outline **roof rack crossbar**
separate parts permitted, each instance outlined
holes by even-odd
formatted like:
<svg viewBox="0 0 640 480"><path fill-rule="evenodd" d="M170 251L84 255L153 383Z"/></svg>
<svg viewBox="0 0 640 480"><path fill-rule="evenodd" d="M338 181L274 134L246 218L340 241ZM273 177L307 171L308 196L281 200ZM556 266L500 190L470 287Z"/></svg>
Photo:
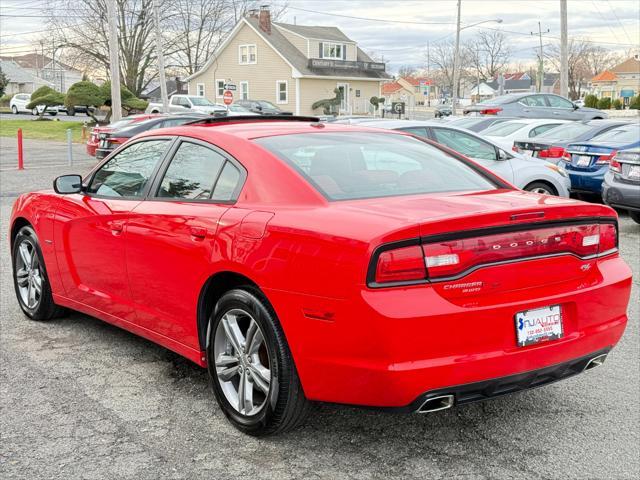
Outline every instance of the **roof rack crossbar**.
<svg viewBox="0 0 640 480"><path fill-rule="evenodd" d="M267 121L265 120L274 121L272 120L281 121L293 121L318 123L321 120L317 117L309 116L281 115L240 115L232 116L222 115L220 116L212 116L185 123L184 125L196 125L200 124L204 125L208 124L225 123L239 121Z"/></svg>

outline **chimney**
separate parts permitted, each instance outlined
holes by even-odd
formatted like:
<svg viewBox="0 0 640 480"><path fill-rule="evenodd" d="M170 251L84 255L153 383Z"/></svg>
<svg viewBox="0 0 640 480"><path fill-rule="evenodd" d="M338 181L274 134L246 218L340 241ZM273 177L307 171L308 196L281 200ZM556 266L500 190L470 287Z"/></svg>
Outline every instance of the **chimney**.
<svg viewBox="0 0 640 480"><path fill-rule="evenodd" d="M272 33L271 32L271 19L269 5L260 5L259 20L259 25L261 29L268 34Z"/></svg>

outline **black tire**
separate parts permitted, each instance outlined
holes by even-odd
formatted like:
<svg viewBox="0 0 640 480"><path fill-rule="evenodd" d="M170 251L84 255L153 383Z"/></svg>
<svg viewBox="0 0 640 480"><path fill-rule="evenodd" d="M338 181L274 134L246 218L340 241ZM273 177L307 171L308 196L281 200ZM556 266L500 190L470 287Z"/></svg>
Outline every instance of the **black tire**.
<svg viewBox="0 0 640 480"><path fill-rule="evenodd" d="M241 287L225 293L217 303L209 320L207 335L207 359L210 382L217 400L227 418L239 431L254 436L261 436L285 432L298 426L307 416L311 404L305 397L285 336L275 313L265 297L254 287ZM268 351L270 369L272 376L266 402L259 412L250 416L242 414L229 403L223 391L216 372L214 349L214 338L218 325L225 314L233 309L241 309L249 313L259 326L264 338L264 344Z"/></svg>
<svg viewBox="0 0 640 480"><path fill-rule="evenodd" d="M70 116L75 116L75 109L73 107L69 107L67 110L67 115Z"/></svg>
<svg viewBox="0 0 640 480"><path fill-rule="evenodd" d="M524 187L525 191L533 192L543 194L553 195L557 196L558 194L557 190L551 185L544 182L539 182L535 181ZM544 193L540 190L544 190Z"/></svg>
<svg viewBox="0 0 640 480"><path fill-rule="evenodd" d="M58 113L59 112L48 112L50 116L56 116Z"/></svg>
<svg viewBox="0 0 640 480"><path fill-rule="evenodd" d="M35 109L34 107L31 111L32 116L38 116L39 114L38 109L37 111L37 106Z"/></svg>
<svg viewBox="0 0 640 480"><path fill-rule="evenodd" d="M14 104L12 107L12 112L15 116L16 115L19 113L18 109Z"/></svg>
<svg viewBox="0 0 640 480"><path fill-rule="evenodd" d="M628 211L629 215L632 220L637 223L640 224L640 212L638 211Z"/></svg>
<svg viewBox="0 0 640 480"><path fill-rule="evenodd" d="M43 321L50 320L64 313L64 308L60 307L53 302L52 292L46 271L46 267L44 261L38 238L35 232L31 226L24 226L18 232L14 239L12 254L13 276L14 286L19 305L26 316L33 320ZM19 290L18 277L18 271L17 267L18 263L19 249L23 243L27 243L31 245L37 257L41 281L41 290L40 297L35 306L31 307L24 302Z"/></svg>

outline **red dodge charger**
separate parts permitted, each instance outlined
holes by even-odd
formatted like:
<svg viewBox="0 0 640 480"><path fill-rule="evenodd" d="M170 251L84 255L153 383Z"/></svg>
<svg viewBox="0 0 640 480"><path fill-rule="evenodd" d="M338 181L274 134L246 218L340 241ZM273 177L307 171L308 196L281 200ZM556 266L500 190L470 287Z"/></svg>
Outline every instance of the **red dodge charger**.
<svg viewBox="0 0 640 480"><path fill-rule="evenodd" d="M148 132L123 145L84 177L69 174L55 179L54 190L21 195L14 205L10 230L15 289L22 311L33 320L50 320L67 308L83 312L150 339L208 369L214 393L227 418L239 429L254 436L280 432L300 424L312 401L372 406L394 411L430 412L551 383L599 365L624 333L632 272L618 254L617 216L610 207L520 191L469 159L443 147L401 132L322 123L311 117L230 117L205 119L185 126Z"/></svg>

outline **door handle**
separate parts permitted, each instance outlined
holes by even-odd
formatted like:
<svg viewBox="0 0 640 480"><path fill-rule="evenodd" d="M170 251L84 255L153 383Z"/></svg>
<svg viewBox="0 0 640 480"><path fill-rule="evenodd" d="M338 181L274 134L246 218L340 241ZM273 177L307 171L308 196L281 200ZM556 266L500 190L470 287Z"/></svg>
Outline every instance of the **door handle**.
<svg viewBox="0 0 640 480"><path fill-rule="evenodd" d="M196 239L201 240L205 238L207 233L207 229L205 227L195 226L191 226L190 229L190 235Z"/></svg>
<svg viewBox="0 0 640 480"><path fill-rule="evenodd" d="M551 113L554 115L560 115L560 112L555 111Z"/></svg>
<svg viewBox="0 0 640 480"><path fill-rule="evenodd" d="M124 226L124 222L122 221L111 221L110 223L109 221L109 226L113 235L120 235L123 231Z"/></svg>

